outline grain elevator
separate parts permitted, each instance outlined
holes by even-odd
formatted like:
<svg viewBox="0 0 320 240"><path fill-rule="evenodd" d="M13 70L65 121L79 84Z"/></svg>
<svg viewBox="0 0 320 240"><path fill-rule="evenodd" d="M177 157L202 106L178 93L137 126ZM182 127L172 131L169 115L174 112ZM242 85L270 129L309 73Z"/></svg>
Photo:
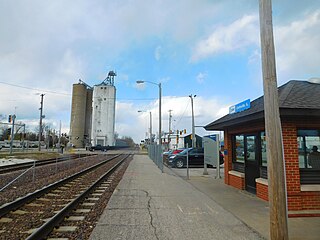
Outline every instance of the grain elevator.
<svg viewBox="0 0 320 240"><path fill-rule="evenodd" d="M88 85L79 79L79 83L73 84L72 99L71 117L70 128L70 142L73 146L78 147L82 147L89 143L90 143L91 126L92 104L92 100L93 88Z"/></svg>
<svg viewBox="0 0 320 240"><path fill-rule="evenodd" d="M114 85L114 78L116 75L114 71L110 71L106 79L101 83L93 87L93 101L92 120L91 143L92 145L113 146L115 145L114 133L115 125L115 107L116 93L116 89Z"/></svg>
<svg viewBox="0 0 320 240"><path fill-rule="evenodd" d="M105 146L114 146L115 144L114 134L115 126L115 111L116 89L114 85L114 78L117 74L113 71L110 71L106 79L99 84L95 85L91 87L79 79L79 83L73 85L71 118L70 127L70 143L74 146L78 148L84 147L90 145L94 146L99 144Z"/></svg>

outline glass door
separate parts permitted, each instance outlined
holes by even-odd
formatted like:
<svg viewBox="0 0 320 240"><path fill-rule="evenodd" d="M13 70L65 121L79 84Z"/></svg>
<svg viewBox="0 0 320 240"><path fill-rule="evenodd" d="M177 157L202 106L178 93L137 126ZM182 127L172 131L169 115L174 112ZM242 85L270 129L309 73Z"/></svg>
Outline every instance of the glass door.
<svg viewBox="0 0 320 240"><path fill-rule="evenodd" d="M259 160L257 152L257 136L255 135L246 135L245 138L244 150L245 168L245 186L247 191L254 193L256 193L256 183L254 179L259 178L260 174L259 169Z"/></svg>

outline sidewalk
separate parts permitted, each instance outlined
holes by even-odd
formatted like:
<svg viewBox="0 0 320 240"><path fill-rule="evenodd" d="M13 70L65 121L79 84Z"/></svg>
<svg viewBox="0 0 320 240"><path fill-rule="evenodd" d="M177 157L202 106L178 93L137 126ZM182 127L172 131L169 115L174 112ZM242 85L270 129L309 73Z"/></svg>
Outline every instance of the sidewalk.
<svg viewBox="0 0 320 240"><path fill-rule="evenodd" d="M223 179L215 179L216 174L215 169L208 169L209 175L203 175L203 168L194 169L190 169L190 178L189 183L217 203L223 208L231 213L253 229L261 234L264 238L269 239L269 207L267 202L256 197L254 194L234 188L225 184ZM288 221L289 239L292 240L320 240L320 217L305 217L303 218L289 218ZM172 169L167 169L167 170L185 179L186 179L186 169ZM220 170L223 177L223 169Z"/></svg>
<svg viewBox="0 0 320 240"><path fill-rule="evenodd" d="M165 168L163 174L146 155L135 155L124 176L111 198L106 209L100 219L90 238L94 240L101 239L183 239L262 239L268 237L269 220L267 203L244 191L240 191L225 185L221 179L214 179L214 169L209 169L209 175L203 177L201 169L191 169L190 174L190 180L185 180L186 169L173 169ZM290 239L319 239L320 218L304 218L302 219L289 219Z"/></svg>

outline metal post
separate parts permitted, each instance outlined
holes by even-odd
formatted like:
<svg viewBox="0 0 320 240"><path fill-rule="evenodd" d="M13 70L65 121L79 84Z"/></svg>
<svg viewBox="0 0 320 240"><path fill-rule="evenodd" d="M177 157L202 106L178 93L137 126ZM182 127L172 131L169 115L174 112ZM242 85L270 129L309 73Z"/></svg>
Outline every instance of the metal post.
<svg viewBox="0 0 320 240"><path fill-rule="evenodd" d="M33 166L33 184L35 181L35 161L34 159Z"/></svg>
<svg viewBox="0 0 320 240"><path fill-rule="evenodd" d="M12 115L12 125L11 134L10 149L10 155L12 154L13 142L15 136L14 135L14 131L15 121L16 115Z"/></svg>
<svg viewBox="0 0 320 240"><path fill-rule="evenodd" d="M150 144L153 142L152 137L152 115L151 111L149 112L150 116Z"/></svg>
<svg viewBox="0 0 320 240"><path fill-rule="evenodd" d="M264 96L265 127L267 140L268 178L269 205L270 209L270 239L275 240L279 239L286 240L288 239L288 229L286 189L285 174L285 170L283 150L281 123L280 119L279 108L277 84L276 69L274 43L273 37L272 14L272 9L271 0L260 0L259 4L260 14L260 28L261 50Z"/></svg>
<svg viewBox="0 0 320 240"><path fill-rule="evenodd" d="M187 169L187 180L189 180L189 157L188 150L187 151L186 161ZM187 149L188 149L188 142L186 145Z"/></svg>
<svg viewBox="0 0 320 240"><path fill-rule="evenodd" d="M169 126L168 141L168 147L170 150L170 146L171 138L170 140L171 130L171 124L172 114L170 113L174 110L169 110Z"/></svg>
<svg viewBox="0 0 320 240"><path fill-rule="evenodd" d="M162 145L162 141L161 137L162 133L161 124L161 100L162 96L161 96L162 94L161 83L158 84L159 88L159 143L160 147Z"/></svg>
<svg viewBox="0 0 320 240"><path fill-rule="evenodd" d="M205 159L204 161L204 168L203 175L208 175L209 173L208 174L208 170L207 167L208 169L206 162L205 164ZM203 148L204 146L206 142L207 141L203 141Z"/></svg>
<svg viewBox="0 0 320 240"><path fill-rule="evenodd" d="M193 100L193 97L196 97L196 95L192 96L192 94L190 95L189 96L191 100L192 117L192 148L195 148L196 146L196 142L195 131L194 116Z"/></svg>
<svg viewBox="0 0 320 240"><path fill-rule="evenodd" d="M220 140L218 133L216 136L216 140L218 144L216 146L217 156L218 154L217 160L216 175L216 179L220 179L221 178L220 169L220 158L219 145L220 147L219 138Z"/></svg>
<svg viewBox="0 0 320 240"><path fill-rule="evenodd" d="M25 124L23 124L23 136L22 140L23 138L22 143L22 149L24 153L25 148L24 144L25 136Z"/></svg>
<svg viewBox="0 0 320 240"><path fill-rule="evenodd" d="M60 119L59 133L58 144L58 148L60 148L60 143L61 139L60 141L61 137L61 121Z"/></svg>
<svg viewBox="0 0 320 240"><path fill-rule="evenodd" d="M39 133L38 146L38 150L41 151L41 146L40 142L41 143L42 127L43 110L43 100L44 94L39 95L41 96L40 109L39 107L40 112L40 116L39 129Z"/></svg>

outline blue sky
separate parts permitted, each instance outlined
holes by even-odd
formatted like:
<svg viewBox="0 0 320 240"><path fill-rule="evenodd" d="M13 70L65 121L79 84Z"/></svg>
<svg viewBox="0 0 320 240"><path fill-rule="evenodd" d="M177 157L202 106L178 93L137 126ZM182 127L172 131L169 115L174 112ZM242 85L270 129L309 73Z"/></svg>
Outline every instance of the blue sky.
<svg viewBox="0 0 320 240"><path fill-rule="evenodd" d="M115 83L117 90L116 131L122 136L132 136L137 143L147 135L149 121L147 113L137 113L138 110L152 111L153 115L153 132L157 131L158 117L158 86L147 84L137 86L136 81L141 80L163 83L163 130L168 131L168 110L172 110L174 129L186 129L191 133L191 108L189 94L197 94L194 102L196 125L205 125L222 116L228 112L228 107L249 98L253 100L263 94L261 71L258 0L179 0L175 1L161 0L148 1L140 0L105 1L101 0L53 1L40 0L26 1L18 0L12 1L0 0L0 113L5 121L8 114L16 113L18 121L26 123L29 129L33 129L38 123L40 100L39 93L45 93L44 106L45 122L53 128L57 129L61 119L64 132L69 132L72 84L77 83L79 78L90 85L99 84L110 70L115 70L117 74ZM320 77L320 2L316 0L299 1L295 0L273 0L273 20L277 67L278 86L292 79L307 80L312 77ZM197 134L204 135L208 133L197 127Z"/></svg>

